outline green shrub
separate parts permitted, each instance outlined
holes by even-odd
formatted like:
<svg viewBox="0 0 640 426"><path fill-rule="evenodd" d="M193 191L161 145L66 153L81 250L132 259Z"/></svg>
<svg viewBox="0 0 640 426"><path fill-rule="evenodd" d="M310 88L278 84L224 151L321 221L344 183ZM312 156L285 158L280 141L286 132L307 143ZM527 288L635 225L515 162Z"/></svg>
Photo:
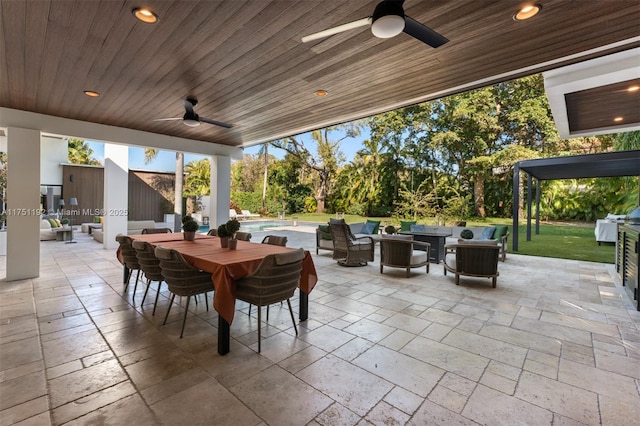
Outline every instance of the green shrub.
<svg viewBox="0 0 640 426"><path fill-rule="evenodd" d="M463 229L460 233L460 237L464 239L472 239L474 236L473 232L469 229Z"/></svg>

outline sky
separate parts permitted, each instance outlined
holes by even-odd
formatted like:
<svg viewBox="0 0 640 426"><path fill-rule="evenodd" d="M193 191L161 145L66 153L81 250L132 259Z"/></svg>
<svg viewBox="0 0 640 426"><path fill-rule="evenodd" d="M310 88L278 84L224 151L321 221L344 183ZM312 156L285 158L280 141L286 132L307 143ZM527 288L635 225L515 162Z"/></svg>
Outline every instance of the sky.
<svg viewBox="0 0 640 426"><path fill-rule="evenodd" d="M129 168L133 169L158 171L175 172L175 152L169 151L160 151L156 159L151 163L147 165L144 162L144 148L136 147L129 147ZM365 128L361 130L361 135L355 138L347 138L340 142L340 148L344 155L348 164L353 159L357 151L362 148L362 142L369 137L369 129ZM104 165L104 144L100 142L87 141L88 144L93 151L93 156ZM201 155L185 153L184 164L206 157ZM314 152L315 144L308 135L303 135L302 139L309 150ZM285 151L270 147L269 153L280 159L284 157ZM257 145L251 147L245 148L244 153L255 155L260 151L261 145ZM337 139L341 137L340 133L337 131L329 135Z"/></svg>

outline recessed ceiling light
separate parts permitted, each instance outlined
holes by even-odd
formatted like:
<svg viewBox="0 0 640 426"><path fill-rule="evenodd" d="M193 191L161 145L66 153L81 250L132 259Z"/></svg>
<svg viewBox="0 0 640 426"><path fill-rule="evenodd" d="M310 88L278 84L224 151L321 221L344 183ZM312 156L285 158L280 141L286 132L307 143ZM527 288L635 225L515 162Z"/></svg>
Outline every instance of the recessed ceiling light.
<svg viewBox="0 0 640 426"><path fill-rule="evenodd" d="M136 18L142 22L147 23L156 24L159 20L158 15L151 10L147 8L133 8L132 13Z"/></svg>
<svg viewBox="0 0 640 426"><path fill-rule="evenodd" d="M329 93L325 90L318 90L314 92L316 96L321 97L323 97L327 95Z"/></svg>
<svg viewBox="0 0 640 426"><path fill-rule="evenodd" d="M537 4L530 4L522 7L513 17L514 20L519 21L530 19L539 13L542 7L541 5Z"/></svg>
<svg viewBox="0 0 640 426"><path fill-rule="evenodd" d="M619 122L623 121L623 117L619 116L620 117L615 117L614 120L615 122Z"/></svg>
<svg viewBox="0 0 640 426"><path fill-rule="evenodd" d="M632 85L634 86L630 86L627 90L629 92L635 92L639 90L640 90L640 86L636 85Z"/></svg>
<svg viewBox="0 0 640 426"><path fill-rule="evenodd" d="M89 90L85 90L83 93L88 96L91 97L98 97L101 95L98 92Z"/></svg>

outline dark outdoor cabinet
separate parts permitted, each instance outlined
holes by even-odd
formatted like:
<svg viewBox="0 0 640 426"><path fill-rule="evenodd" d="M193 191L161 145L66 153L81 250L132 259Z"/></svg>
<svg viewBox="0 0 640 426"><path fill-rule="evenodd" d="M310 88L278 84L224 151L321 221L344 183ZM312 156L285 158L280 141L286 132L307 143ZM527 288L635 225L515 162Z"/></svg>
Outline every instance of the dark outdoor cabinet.
<svg viewBox="0 0 640 426"><path fill-rule="evenodd" d="M638 267L640 263L639 249L640 243L640 225L618 225L618 235L616 251L616 269L619 274L622 283L630 297L634 302L636 309L640 311L640 295L638 294L639 280L639 274Z"/></svg>

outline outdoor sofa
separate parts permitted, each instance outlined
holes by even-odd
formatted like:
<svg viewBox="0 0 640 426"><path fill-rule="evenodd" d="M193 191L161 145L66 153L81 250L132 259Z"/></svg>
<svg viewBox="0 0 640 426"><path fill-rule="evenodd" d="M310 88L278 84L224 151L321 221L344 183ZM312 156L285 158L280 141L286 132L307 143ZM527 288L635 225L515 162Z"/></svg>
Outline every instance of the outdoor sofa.
<svg viewBox="0 0 640 426"><path fill-rule="evenodd" d="M127 235L133 235L142 234L142 230L146 228L156 228L156 222L152 220L144 220L140 221L127 221ZM103 229L95 229L92 233L95 240L102 243L103 241Z"/></svg>

